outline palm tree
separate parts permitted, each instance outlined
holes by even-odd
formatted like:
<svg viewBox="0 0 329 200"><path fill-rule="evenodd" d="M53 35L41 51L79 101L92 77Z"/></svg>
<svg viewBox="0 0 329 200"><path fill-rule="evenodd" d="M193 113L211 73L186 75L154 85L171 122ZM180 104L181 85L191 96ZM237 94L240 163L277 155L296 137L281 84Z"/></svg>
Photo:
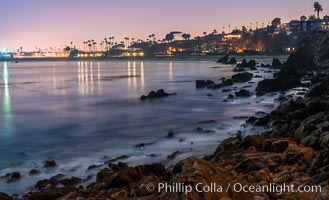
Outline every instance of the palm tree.
<svg viewBox="0 0 329 200"><path fill-rule="evenodd" d="M314 11L317 12L317 18L320 19L320 12L323 11L322 4L321 6L319 2L315 2L314 5Z"/></svg>

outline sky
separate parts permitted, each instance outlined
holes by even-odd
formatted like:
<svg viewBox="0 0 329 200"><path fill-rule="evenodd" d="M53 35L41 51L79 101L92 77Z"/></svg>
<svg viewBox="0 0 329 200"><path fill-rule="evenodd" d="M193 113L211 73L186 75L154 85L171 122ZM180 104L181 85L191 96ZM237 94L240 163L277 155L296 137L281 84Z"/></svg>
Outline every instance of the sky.
<svg viewBox="0 0 329 200"><path fill-rule="evenodd" d="M257 22L266 24L276 17L281 17L283 22L287 22L293 19L298 19L302 15L308 16L314 13L313 5L316 0L232 0L228 1L220 0L0 0L0 50L6 48L10 51L15 51L21 47L26 51L32 51L38 48L44 49L52 47L60 48L69 45L71 41L77 48L83 48L83 41L94 39L96 42L100 42L106 37L115 37L116 42L122 41L124 37L146 39L149 34L154 34L159 39L163 39L166 34L172 31L181 31L196 36L206 32L210 33L215 29L219 31L229 30L228 26L240 28L243 24L247 26L251 23L254 28ZM323 15L329 14L329 0L318 0L324 9Z"/></svg>

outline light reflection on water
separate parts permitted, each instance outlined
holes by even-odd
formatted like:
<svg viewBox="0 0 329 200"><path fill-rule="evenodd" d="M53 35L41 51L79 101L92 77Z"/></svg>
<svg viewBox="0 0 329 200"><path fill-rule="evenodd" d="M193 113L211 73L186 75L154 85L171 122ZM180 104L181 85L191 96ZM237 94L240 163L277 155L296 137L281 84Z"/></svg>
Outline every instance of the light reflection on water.
<svg viewBox="0 0 329 200"><path fill-rule="evenodd" d="M8 71L7 62L4 62L3 73L4 90L3 101L3 114L4 122L3 133L8 136L9 135L11 135L12 129L13 128L12 126L11 119L12 121L11 103L11 99L9 89L9 75Z"/></svg>
<svg viewBox="0 0 329 200"><path fill-rule="evenodd" d="M5 159L0 159L0 169L11 167L13 163L23 163L19 166L29 167L31 162L40 163L48 159L54 159L61 164L72 162L79 163L81 159L85 165L92 164L90 160L103 162L102 157L112 158L126 154L130 156L126 161L133 164L166 160L167 155L177 150L188 152L182 156L197 155L203 155L214 150L219 141L229 136L228 132L234 133L239 127L243 120L232 119L236 116L248 116L259 110L269 111L266 105L270 102L267 97L254 97L226 103L222 101L229 93L224 94L219 90L195 90L195 79L208 79L217 80L222 77L228 77L232 75L232 66L213 67L218 65L211 62L202 62L186 61L180 62L154 61L73 61L71 62L43 62L3 63L3 110L0 123L0 157ZM167 98L141 102L138 97L160 87L169 92L177 92L178 95ZM199 126L217 131L213 134L203 134L192 131ZM169 130L177 131L177 137L167 140L166 136ZM133 146L140 143L152 143L142 150ZM199 124L198 121L215 120L213 124ZM148 157L155 153L158 157ZM212 98L206 95L212 93Z"/></svg>

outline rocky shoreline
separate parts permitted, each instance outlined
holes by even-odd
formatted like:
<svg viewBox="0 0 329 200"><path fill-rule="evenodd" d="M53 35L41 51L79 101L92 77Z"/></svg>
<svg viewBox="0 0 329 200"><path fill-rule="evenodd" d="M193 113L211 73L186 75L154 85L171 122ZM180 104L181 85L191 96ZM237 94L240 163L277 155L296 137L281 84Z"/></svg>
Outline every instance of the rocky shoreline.
<svg viewBox="0 0 329 200"><path fill-rule="evenodd" d="M282 68L275 78L261 81L256 89L258 96L268 92L281 91L280 104L273 112L257 117L251 117L245 122L257 126L270 126L271 130L259 135L253 135L244 137L240 135L227 139L221 143L213 154L202 158L188 158L166 168L163 164L159 163L130 167L125 163L106 163L106 167L97 173L96 180L86 187L80 186L82 180L76 177L65 178L58 176L39 181L36 185L37 191L27 193L20 197L10 196L4 193L0 193L0 200L24 199L28 200L77 199L186 199L252 200L291 199L307 200L312 199L329 199L329 77L329 70L327 70L329 59L327 52L329 37L329 33L321 32L316 32L301 42L300 47L281 67L277 61L273 62L276 66ZM271 184L280 185L286 184L298 186L321 186L321 192L307 192L299 193L292 191L280 193L276 191L236 192L231 186L237 183L245 186L256 185L262 186ZM251 73L243 72L227 80L223 79L219 84L209 80L199 80L195 83L197 88L219 89L227 84L243 81L250 81ZM218 189L220 185L224 190L209 192L200 192L193 190L187 193L180 190L171 191L159 190L159 183L167 183L172 186L178 183L195 188L199 184L206 186L212 186ZM308 91L303 91L297 96L291 96L285 95L284 90L299 86L309 86ZM253 61L249 61L245 67L239 64L238 68L254 68ZM8 180L20 179L19 174L8 174ZM246 91L240 91L231 97L248 96ZM53 167L56 163L50 162L46 167Z"/></svg>

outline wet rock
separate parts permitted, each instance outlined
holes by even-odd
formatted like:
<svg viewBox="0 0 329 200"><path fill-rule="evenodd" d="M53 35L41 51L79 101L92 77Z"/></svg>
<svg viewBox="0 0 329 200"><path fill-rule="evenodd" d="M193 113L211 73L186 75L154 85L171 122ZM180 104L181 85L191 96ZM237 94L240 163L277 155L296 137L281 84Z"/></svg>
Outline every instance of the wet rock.
<svg viewBox="0 0 329 200"><path fill-rule="evenodd" d="M6 174L0 177L0 179L9 178L11 174L12 173L6 173Z"/></svg>
<svg viewBox="0 0 329 200"><path fill-rule="evenodd" d="M140 98L141 100L152 99L166 97L174 95L176 95L176 93L167 93L162 89L160 89L156 91L152 91L147 95L142 95Z"/></svg>
<svg viewBox="0 0 329 200"><path fill-rule="evenodd" d="M226 79L222 81L222 85L225 86L232 86L234 84L232 80L230 79Z"/></svg>
<svg viewBox="0 0 329 200"><path fill-rule="evenodd" d="M29 175L34 176L38 175L42 172L40 170L36 169L32 169L31 171L30 169Z"/></svg>
<svg viewBox="0 0 329 200"><path fill-rule="evenodd" d="M90 165L89 167L88 165L87 171L93 170L98 168L102 166L103 165Z"/></svg>
<svg viewBox="0 0 329 200"><path fill-rule="evenodd" d="M214 133L217 131L205 129L201 127L197 127L197 128L193 130L201 133Z"/></svg>
<svg viewBox="0 0 329 200"><path fill-rule="evenodd" d="M2 192L0 192L0 199L3 200L15 200L13 198L6 194Z"/></svg>
<svg viewBox="0 0 329 200"><path fill-rule="evenodd" d="M272 65L273 68L278 68L282 67L282 64L280 60L276 58L273 58Z"/></svg>
<svg viewBox="0 0 329 200"><path fill-rule="evenodd" d="M39 181L38 181L35 186L38 190L41 190L43 188L54 187L58 185L59 183L60 182L56 179L44 179Z"/></svg>
<svg viewBox="0 0 329 200"><path fill-rule="evenodd" d="M176 151L174 152L166 157L168 158L166 159L170 160L174 159L179 155L183 153L184 152L178 151Z"/></svg>
<svg viewBox="0 0 329 200"><path fill-rule="evenodd" d="M218 121L214 120L207 120L198 122L200 124L206 124L215 123Z"/></svg>
<svg viewBox="0 0 329 200"><path fill-rule="evenodd" d="M111 170L116 171L120 171L124 170L129 169L129 167L127 163L122 162L118 162L118 164L110 163L108 163L108 166Z"/></svg>
<svg viewBox="0 0 329 200"><path fill-rule="evenodd" d="M286 150L289 146L289 142L285 140L279 140L274 142L273 142L271 146L271 150L272 152L281 153L285 152Z"/></svg>
<svg viewBox="0 0 329 200"><path fill-rule="evenodd" d="M263 63L259 66L263 68L268 68L272 66L269 64L265 64Z"/></svg>
<svg viewBox="0 0 329 200"><path fill-rule="evenodd" d="M68 178L66 179L60 180L60 183L65 186L74 186L78 184L82 181L82 179L77 177L70 177L72 178Z"/></svg>
<svg viewBox="0 0 329 200"><path fill-rule="evenodd" d="M108 161L104 162L106 164L119 161L120 160L126 159L130 157L127 155L123 155L109 160ZM141 149L142 144L145 145L143 143L139 144L140 146ZM137 146L138 145L134 146L137 147Z"/></svg>
<svg viewBox="0 0 329 200"><path fill-rule="evenodd" d="M118 172L112 172L108 175L109 172L105 171L103 171L97 174L97 181L99 182L103 182L107 183L107 188L116 188L129 187L133 185L135 183L139 183L142 178L142 177L154 175L161 178L165 175L165 168L162 164L158 163L154 163L156 164L138 166L133 168L131 168Z"/></svg>
<svg viewBox="0 0 329 200"><path fill-rule="evenodd" d="M61 173L57 174L51 177L50 179L54 179L59 180L65 177L65 175L63 174L59 174Z"/></svg>
<svg viewBox="0 0 329 200"><path fill-rule="evenodd" d="M227 92L231 92L233 90L229 89L223 89L222 91L223 93Z"/></svg>
<svg viewBox="0 0 329 200"><path fill-rule="evenodd" d="M243 58L242 63L237 64L236 68L252 68L256 67L256 61L254 60L250 60L248 63L245 58L244 60Z"/></svg>
<svg viewBox="0 0 329 200"><path fill-rule="evenodd" d="M228 54L222 57L217 60L217 63L222 63L223 64L227 63L227 62L229 59L229 55Z"/></svg>
<svg viewBox="0 0 329 200"><path fill-rule="evenodd" d="M24 200L26 199L29 200L49 200L66 199L64 196L69 194L70 192L71 194L77 190L75 187L62 187L60 188L48 188L41 191L24 195ZM78 198L73 198L76 199Z"/></svg>
<svg viewBox="0 0 329 200"><path fill-rule="evenodd" d="M227 98L228 99L234 99L236 97L232 94L229 94Z"/></svg>
<svg viewBox="0 0 329 200"><path fill-rule="evenodd" d="M196 80L196 88L204 88L215 84L215 82L211 80Z"/></svg>
<svg viewBox="0 0 329 200"><path fill-rule="evenodd" d="M220 89L223 85L220 83L216 84L214 84L207 87L207 89Z"/></svg>
<svg viewBox="0 0 329 200"><path fill-rule="evenodd" d="M53 168L57 166L57 163L53 160L48 160L50 161L45 161L43 167L46 168Z"/></svg>
<svg viewBox="0 0 329 200"><path fill-rule="evenodd" d="M292 79L266 79L259 82L257 86L256 90L259 95L261 94L265 94L265 93L283 90L287 90L291 88L300 86L301 85L300 80L295 78L290 78Z"/></svg>
<svg viewBox="0 0 329 200"><path fill-rule="evenodd" d="M232 76L231 80L236 83L243 82L247 82L251 80L253 78L253 74L246 72L244 73L239 73Z"/></svg>
<svg viewBox="0 0 329 200"><path fill-rule="evenodd" d="M13 172L12 174L11 172L9 179L8 178L7 183L16 182L14 181L19 181L22 177L22 175L18 172Z"/></svg>
<svg viewBox="0 0 329 200"><path fill-rule="evenodd" d="M329 88L328 83L324 82L320 82L320 83L315 84L311 86L309 90L307 92L305 96L310 98L315 97L319 97L324 96L329 94Z"/></svg>
<svg viewBox="0 0 329 200"><path fill-rule="evenodd" d="M232 57L226 64L228 64L232 65L237 64L237 62L236 58Z"/></svg>
<svg viewBox="0 0 329 200"><path fill-rule="evenodd" d="M232 70L235 72L244 72L247 71L243 68L240 68L236 67Z"/></svg>
<svg viewBox="0 0 329 200"><path fill-rule="evenodd" d="M252 93L247 90L243 89L240 90L234 94L238 97L248 97L252 96Z"/></svg>
<svg viewBox="0 0 329 200"><path fill-rule="evenodd" d="M169 131L166 137L167 138L172 138L176 135L173 131Z"/></svg>

